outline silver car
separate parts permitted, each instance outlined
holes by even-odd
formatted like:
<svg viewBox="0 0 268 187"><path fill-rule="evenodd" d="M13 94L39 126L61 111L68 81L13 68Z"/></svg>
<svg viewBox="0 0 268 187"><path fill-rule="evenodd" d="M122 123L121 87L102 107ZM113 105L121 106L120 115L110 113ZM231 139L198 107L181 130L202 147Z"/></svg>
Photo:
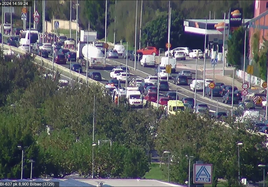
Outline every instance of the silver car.
<svg viewBox="0 0 268 187"><path fill-rule="evenodd" d="M107 56L109 58L118 58L118 53L115 51L108 51Z"/></svg>

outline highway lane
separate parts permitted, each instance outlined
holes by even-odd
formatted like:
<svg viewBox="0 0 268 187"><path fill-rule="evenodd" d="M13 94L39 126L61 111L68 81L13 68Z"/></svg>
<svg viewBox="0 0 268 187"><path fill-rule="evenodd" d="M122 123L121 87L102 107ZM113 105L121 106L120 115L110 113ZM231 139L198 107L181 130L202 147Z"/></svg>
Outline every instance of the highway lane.
<svg viewBox="0 0 268 187"><path fill-rule="evenodd" d="M230 112L230 110L226 109L227 108L221 106L214 103L208 102L208 101L203 99L199 96L197 96L197 103L207 103L210 108L210 110L217 111L217 110L220 111ZM186 93L182 90L176 87L170 86L170 90L173 90L178 92L178 95L180 99L186 97L190 97L194 98L194 91L192 94ZM110 78L110 71L108 70L101 70L89 69L88 72L96 71L101 73L103 78L106 80L100 81L105 84ZM160 96L163 96L167 93L165 92L160 92ZM83 75L86 75L85 71L85 67L83 67ZM69 68L69 64L65 64L67 65L63 65L64 67ZM130 77L134 78L137 76L133 75ZM112 62L107 62L107 64L110 64ZM116 67L117 65L112 66L110 67ZM144 78L146 77L144 76L139 76ZM124 85L125 84L121 85L124 86Z"/></svg>

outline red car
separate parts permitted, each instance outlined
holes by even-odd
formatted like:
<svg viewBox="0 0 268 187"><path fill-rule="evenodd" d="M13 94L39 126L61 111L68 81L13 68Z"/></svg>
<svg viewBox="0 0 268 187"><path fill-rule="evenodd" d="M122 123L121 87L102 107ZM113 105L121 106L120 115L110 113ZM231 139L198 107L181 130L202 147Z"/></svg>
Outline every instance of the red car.
<svg viewBox="0 0 268 187"><path fill-rule="evenodd" d="M55 54L55 58L54 62L58 64L66 64L66 59L64 55L62 54L57 54L56 56Z"/></svg>
<svg viewBox="0 0 268 187"><path fill-rule="evenodd" d="M167 104L169 100L169 98L167 97L162 97L160 98L159 99L159 104L162 105L167 106Z"/></svg>
<svg viewBox="0 0 268 187"><path fill-rule="evenodd" d="M137 49L137 53L142 53L142 55L151 55L155 54L157 57L159 54L159 52L157 48L156 47L152 47L148 46L148 47L138 50Z"/></svg>
<svg viewBox="0 0 268 187"><path fill-rule="evenodd" d="M147 94L147 96L146 94L144 98L146 101L155 102L157 101L157 93L151 93L153 92Z"/></svg>

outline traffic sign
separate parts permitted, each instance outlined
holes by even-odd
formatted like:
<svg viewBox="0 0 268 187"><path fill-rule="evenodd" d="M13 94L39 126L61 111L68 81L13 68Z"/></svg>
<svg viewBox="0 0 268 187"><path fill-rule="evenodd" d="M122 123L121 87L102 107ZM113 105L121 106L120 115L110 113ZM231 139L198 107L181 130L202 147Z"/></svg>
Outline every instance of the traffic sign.
<svg viewBox="0 0 268 187"><path fill-rule="evenodd" d="M267 82L263 82L262 85L263 88L267 88Z"/></svg>
<svg viewBox="0 0 268 187"><path fill-rule="evenodd" d="M54 21L54 28L57 29L59 28L59 21Z"/></svg>
<svg viewBox="0 0 268 187"><path fill-rule="evenodd" d="M245 96L249 93L248 92L246 89L244 90L240 93L244 96Z"/></svg>
<svg viewBox="0 0 268 187"><path fill-rule="evenodd" d="M248 65L247 68L247 73L253 75L254 69L252 65Z"/></svg>
<svg viewBox="0 0 268 187"><path fill-rule="evenodd" d="M196 184L200 183L198 184L211 184L212 182L212 165L210 164L194 164L194 174L193 179L194 177L194 183Z"/></svg>
<svg viewBox="0 0 268 187"><path fill-rule="evenodd" d="M256 104L261 104L262 102L262 98L260 97L258 97L256 101Z"/></svg>
<svg viewBox="0 0 268 187"><path fill-rule="evenodd" d="M35 11L33 16L36 17L40 17L39 13L37 12L39 11Z"/></svg>
<svg viewBox="0 0 268 187"><path fill-rule="evenodd" d="M171 65L166 65L166 73L170 74L171 72Z"/></svg>
<svg viewBox="0 0 268 187"><path fill-rule="evenodd" d="M242 86L243 89L248 89L249 88L249 84L247 83L243 83Z"/></svg>
<svg viewBox="0 0 268 187"><path fill-rule="evenodd" d="M215 83L213 82L212 81L209 85L210 90L211 89L214 89L215 87Z"/></svg>
<svg viewBox="0 0 268 187"><path fill-rule="evenodd" d="M27 14L26 13L22 13L21 16L21 20L27 20Z"/></svg>
<svg viewBox="0 0 268 187"><path fill-rule="evenodd" d="M34 21L35 23L39 23L39 17L34 17Z"/></svg>
<svg viewBox="0 0 268 187"><path fill-rule="evenodd" d="M25 7L23 7L21 11L23 14L27 14L27 8Z"/></svg>
<svg viewBox="0 0 268 187"><path fill-rule="evenodd" d="M211 63L212 65L216 65L217 63L217 58L213 59L211 59Z"/></svg>
<svg viewBox="0 0 268 187"><path fill-rule="evenodd" d="M171 44L170 43L166 43L166 48L171 48Z"/></svg>

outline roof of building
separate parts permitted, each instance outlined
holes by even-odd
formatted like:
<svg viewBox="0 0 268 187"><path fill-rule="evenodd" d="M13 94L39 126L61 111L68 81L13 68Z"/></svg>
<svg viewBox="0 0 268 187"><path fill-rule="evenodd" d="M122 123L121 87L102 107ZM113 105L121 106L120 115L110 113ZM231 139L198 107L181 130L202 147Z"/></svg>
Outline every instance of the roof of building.
<svg viewBox="0 0 268 187"><path fill-rule="evenodd" d="M1 180L1 182L59 182L59 186L78 186L82 187L99 186L101 182L103 187L130 187L136 187L134 186L141 187L152 186L171 187L169 186L178 187L186 187L186 185L179 185L165 182L151 179L35 179L31 180L27 179L21 180L9 180L5 179L7 180Z"/></svg>

